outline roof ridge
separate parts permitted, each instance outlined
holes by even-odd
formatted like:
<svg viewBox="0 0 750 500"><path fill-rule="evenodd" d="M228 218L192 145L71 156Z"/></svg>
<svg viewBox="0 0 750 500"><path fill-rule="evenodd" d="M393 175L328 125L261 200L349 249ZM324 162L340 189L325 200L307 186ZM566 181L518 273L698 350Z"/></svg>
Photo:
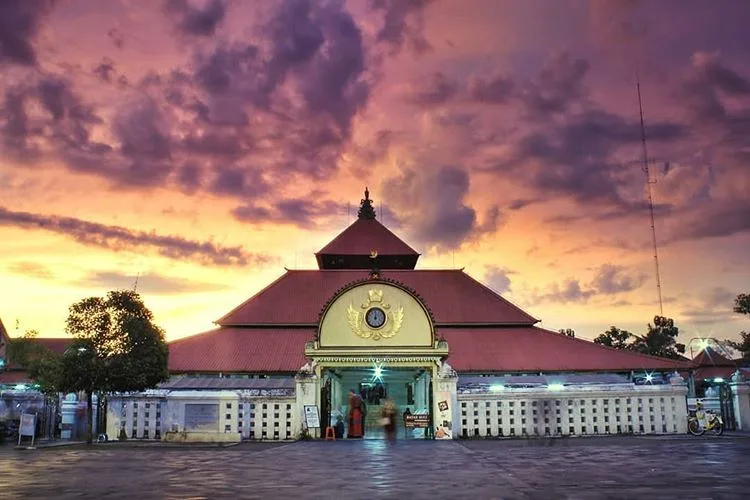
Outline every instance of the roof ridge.
<svg viewBox="0 0 750 500"><path fill-rule="evenodd" d="M535 321L532 325L541 321L541 320L531 315L527 312L515 304L498 293L488 286L469 274L464 272L462 268L459 272L462 276L466 277L479 285L485 290L489 292L498 298L506 302L518 311Z"/></svg>
<svg viewBox="0 0 750 500"><path fill-rule="evenodd" d="M286 270L282 275L275 279L243 302L231 310L213 323L221 326L221 322L236 312L241 308L252 301L259 296L280 282L290 274L290 270Z"/></svg>

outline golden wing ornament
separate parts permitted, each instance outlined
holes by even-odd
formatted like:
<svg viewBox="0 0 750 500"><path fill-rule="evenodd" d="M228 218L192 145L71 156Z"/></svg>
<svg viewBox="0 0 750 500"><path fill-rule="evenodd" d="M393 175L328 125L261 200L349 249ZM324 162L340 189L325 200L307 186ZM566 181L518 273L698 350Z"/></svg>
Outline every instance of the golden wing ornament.
<svg viewBox="0 0 750 500"><path fill-rule="evenodd" d="M403 306L399 306L399 307L390 313L389 314L390 319L389 323L389 327L387 332L382 332L381 335L382 338L389 338L395 336L399 331L402 325L404 314Z"/></svg>
<svg viewBox="0 0 750 500"><path fill-rule="evenodd" d="M362 313L358 311L350 304L347 309L347 317L349 325L353 333L358 336L362 338L370 338L370 331L365 332L362 328Z"/></svg>

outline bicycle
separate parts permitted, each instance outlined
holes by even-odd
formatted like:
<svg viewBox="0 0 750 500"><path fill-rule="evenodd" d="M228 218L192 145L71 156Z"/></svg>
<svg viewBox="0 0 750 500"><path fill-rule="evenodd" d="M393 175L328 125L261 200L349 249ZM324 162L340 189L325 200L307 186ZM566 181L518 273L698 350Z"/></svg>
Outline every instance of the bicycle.
<svg viewBox="0 0 750 500"><path fill-rule="evenodd" d="M693 415L689 416L688 421L688 429L689 433L696 436L700 436L709 431L713 432L717 436L721 436L724 430L724 425L722 417L709 410L704 410L702 402L696 402L696 409Z"/></svg>

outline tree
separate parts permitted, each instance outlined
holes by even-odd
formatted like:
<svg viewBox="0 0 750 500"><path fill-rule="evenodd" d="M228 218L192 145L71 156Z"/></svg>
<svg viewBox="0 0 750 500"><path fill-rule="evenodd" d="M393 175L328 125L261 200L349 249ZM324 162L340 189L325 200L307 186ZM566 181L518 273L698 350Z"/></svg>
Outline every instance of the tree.
<svg viewBox="0 0 750 500"><path fill-rule="evenodd" d="M575 337L575 331L572 329L560 329L559 332L560 334L565 335L571 337Z"/></svg>
<svg viewBox="0 0 750 500"><path fill-rule="evenodd" d="M685 345L675 342L680 331L674 324L672 319L660 316L654 316L654 325L648 324L648 333L644 336L637 336L632 344L632 349L640 353L667 358L679 359L685 351Z"/></svg>
<svg viewBox="0 0 750 500"><path fill-rule="evenodd" d="M735 300L735 304L733 308L734 312L746 315L750 315L750 294L746 294L742 293L737 296Z"/></svg>
<svg viewBox="0 0 750 500"><path fill-rule="evenodd" d="M626 330L622 330L612 325L610 329L601 334L597 338L593 339L595 343L606 346L618 349L628 350L631 348L629 341L636 336Z"/></svg>
<svg viewBox="0 0 750 500"><path fill-rule="evenodd" d="M65 391L85 391L87 395L88 423L89 434L87 441L91 443L93 423L92 401L94 393L125 392L142 391L168 379L168 353L163 330L153 323L153 315L135 291L110 291L105 298L93 297L81 300L70 307L66 331L77 339L68 349L62 358L59 385Z"/></svg>
<svg viewBox="0 0 750 500"><path fill-rule="evenodd" d="M742 353L744 359L750 359L750 332L742 331L740 333L741 342L728 341L729 345ZM750 294L743 294L738 295L735 300L735 303L733 308L734 312L745 315L750 315Z"/></svg>

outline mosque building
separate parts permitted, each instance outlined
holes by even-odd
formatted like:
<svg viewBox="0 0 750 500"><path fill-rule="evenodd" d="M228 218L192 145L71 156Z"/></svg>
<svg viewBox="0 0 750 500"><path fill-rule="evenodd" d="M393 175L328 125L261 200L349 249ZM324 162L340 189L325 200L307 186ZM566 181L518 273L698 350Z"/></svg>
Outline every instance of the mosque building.
<svg viewBox="0 0 750 500"><path fill-rule="evenodd" d="M380 411L386 401L394 402L399 411L401 436L442 439L480 437L686 433L688 382L693 363L610 348L538 327L538 320L460 269L417 269L420 254L378 221L367 189L356 220L316 254L318 269L290 270L216 321L218 329L169 342L170 381L144 393L109 396L106 405L106 433L110 439L161 439L175 441L236 441L252 439L280 440L353 434L350 402L354 394L365 404L362 419L364 438L381 436ZM746 399L750 387L741 383Z"/></svg>

